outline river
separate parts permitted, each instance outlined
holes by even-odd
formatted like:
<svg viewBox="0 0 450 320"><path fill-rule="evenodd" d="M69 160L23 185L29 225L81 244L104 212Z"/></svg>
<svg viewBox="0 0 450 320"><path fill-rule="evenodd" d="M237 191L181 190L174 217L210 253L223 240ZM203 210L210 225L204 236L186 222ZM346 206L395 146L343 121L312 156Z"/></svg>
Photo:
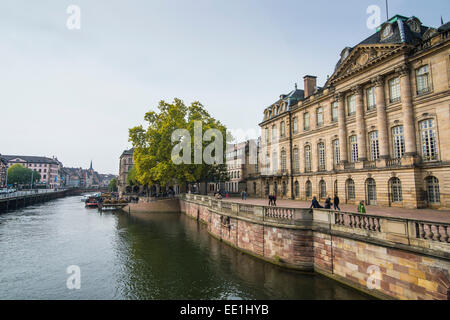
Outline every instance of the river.
<svg viewBox="0 0 450 320"><path fill-rule="evenodd" d="M0 214L0 299L202 299L368 299L368 296L320 275L285 270L242 253L222 243L209 235L205 227L181 214L151 214L101 213L96 210L85 209L80 197L68 197L6 213ZM79 266L80 289L69 289L66 283L71 274L66 273L69 266Z"/></svg>

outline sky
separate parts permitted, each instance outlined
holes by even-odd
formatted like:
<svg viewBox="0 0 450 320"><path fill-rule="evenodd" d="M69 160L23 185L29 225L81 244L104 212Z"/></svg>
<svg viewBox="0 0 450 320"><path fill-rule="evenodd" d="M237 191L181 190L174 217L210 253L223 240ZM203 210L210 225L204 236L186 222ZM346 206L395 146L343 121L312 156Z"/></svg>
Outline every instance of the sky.
<svg viewBox="0 0 450 320"><path fill-rule="evenodd" d="M172 101L176 96L187 104L199 100L214 117L220 120L230 129L242 133L242 137L254 138L263 117L263 110L277 100L280 95L292 91L296 83L303 89L303 75L317 75L319 87L325 83L327 75L331 76L343 47L355 45L375 32L367 27L367 8L372 5L380 5L382 22L386 20L385 0L303 1L297 0L117 0L1 0L0 5L0 123L0 154L55 156L67 167L89 167L90 161L98 172L118 174L120 153L131 147L127 129L142 124L145 113L156 108L160 100ZM389 0L389 15L417 16L425 26L439 27L442 15L445 23L450 20L450 6L447 0L418 1L414 0ZM80 29L69 29L66 22L74 13L66 11L71 4L80 8Z"/></svg>

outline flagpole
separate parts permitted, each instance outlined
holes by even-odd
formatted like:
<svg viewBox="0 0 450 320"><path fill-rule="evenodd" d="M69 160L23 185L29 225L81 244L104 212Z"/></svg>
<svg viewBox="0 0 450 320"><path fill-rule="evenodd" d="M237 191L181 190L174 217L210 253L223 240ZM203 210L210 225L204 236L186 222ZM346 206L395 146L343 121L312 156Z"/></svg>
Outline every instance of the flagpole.
<svg viewBox="0 0 450 320"><path fill-rule="evenodd" d="M388 0L386 0L386 10L387 20L389 20L389 13Z"/></svg>

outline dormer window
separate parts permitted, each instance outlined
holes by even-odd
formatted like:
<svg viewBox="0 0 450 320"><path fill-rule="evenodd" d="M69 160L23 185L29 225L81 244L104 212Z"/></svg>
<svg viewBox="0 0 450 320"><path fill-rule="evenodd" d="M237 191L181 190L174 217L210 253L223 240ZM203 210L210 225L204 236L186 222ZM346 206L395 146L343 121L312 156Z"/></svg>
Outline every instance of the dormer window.
<svg viewBox="0 0 450 320"><path fill-rule="evenodd" d="M384 40L388 38L393 35L393 29L391 24L387 24L382 28L381 33L381 40Z"/></svg>
<svg viewBox="0 0 450 320"><path fill-rule="evenodd" d="M415 17L413 17L406 22L410 29L412 31L416 33L420 33L421 31L421 23L419 19Z"/></svg>

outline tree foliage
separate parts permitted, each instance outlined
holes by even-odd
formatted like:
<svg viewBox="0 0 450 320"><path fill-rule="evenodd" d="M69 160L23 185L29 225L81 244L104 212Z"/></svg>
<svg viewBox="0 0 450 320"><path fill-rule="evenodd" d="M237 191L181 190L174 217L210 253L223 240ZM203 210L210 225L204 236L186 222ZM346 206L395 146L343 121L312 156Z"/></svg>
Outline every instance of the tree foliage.
<svg viewBox="0 0 450 320"><path fill-rule="evenodd" d="M127 185L131 186L138 185L139 183L137 180L137 174L136 167L134 164L133 166L128 173L127 178Z"/></svg>
<svg viewBox="0 0 450 320"><path fill-rule="evenodd" d="M110 181L108 188L109 186L109 191L112 192L116 192L118 190L117 185L117 180L118 179L114 178Z"/></svg>
<svg viewBox="0 0 450 320"><path fill-rule="evenodd" d="M147 130L142 126L138 126L129 130L129 140L133 143L134 151L134 159L136 174L136 181L143 185L159 184L164 187L175 183L179 184L206 181L227 181L226 164L194 164L194 123L199 120L202 124L202 136L208 129L216 129L220 131L223 137L223 151L226 151L226 127L208 113L200 102L194 102L187 107L181 99L175 99L171 104L161 100L158 106L158 112L152 111L146 113L144 118L148 125ZM172 150L177 143L172 143L172 133L178 129L185 129L190 133L191 159L191 164L175 164L172 160ZM202 141L203 150L216 139L214 138L210 141ZM224 153L221 157L224 163Z"/></svg>
<svg viewBox="0 0 450 320"><path fill-rule="evenodd" d="M31 183L31 179L33 176L33 183L40 181L41 177L40 173L27 168L20 164L15 164L8 168L8 184L29 184Z"/></svg>

